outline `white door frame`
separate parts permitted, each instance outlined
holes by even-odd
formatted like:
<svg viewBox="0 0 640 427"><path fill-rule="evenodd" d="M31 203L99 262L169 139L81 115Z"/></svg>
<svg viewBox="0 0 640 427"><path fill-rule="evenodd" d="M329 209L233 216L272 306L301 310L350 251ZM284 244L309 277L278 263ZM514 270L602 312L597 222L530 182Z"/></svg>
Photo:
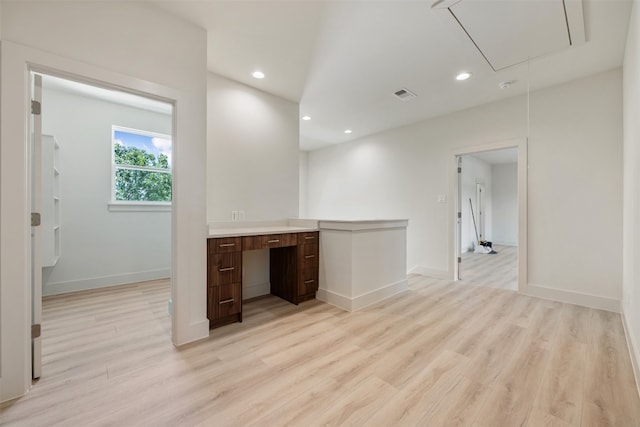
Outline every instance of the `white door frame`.
<svg viewBox="0 0 640 427"><path fill-rule="evenodd" d="M527 182L528 175L527 139L523 137L514 139L453 149L450 156L450 195L449 199L456 202L449 205L449 239L450 245L449 264L449 276L455 281L459 280L459 269L456 263L461 254L459 230L457 218L457 213L461 211L462 207L459 202L458 191L458 158L462 156L481 152L512 148L518 148L517 166L518 170L518 247L517 252L518 274L518 291L523 293L528 282L527 275Z"/></svg>
<svg viewBox="0 0 640 427"><path fill-rule="evenodd" d="M32 377L36 379L41 377L42 351L42 339L40 329L42 318L42 225L38 224L32 227L31 254L31 277L32 309L31 314L32 326L37 325L37 336L32 335L31 359L32 363ZM31 212L41 214L42 210L42 118L41 113L32 111L30 123L31 149L30 163L31 171ZM31 99L42 105L42 76L30 72Z"/></svg>
<svg viewBox="0 0 640 427"><path fill-rule="evenodd" d="M176 346L207 337L209 332L209 322L206 315L206 189L203 184L206 178L206 133L203 128L206 118L202 107L206 94L186 91L115 72L100 67L3 40L0 44L1 53L0 70L1 97L0 166L0 288L0 402L24 395L31 385L31 308L32 296L30 287L31 263L30 215L31 183L29 136L30 104L29 92L30 70L82 80L91 84L109 86L174 104L172 135L174 143L172 225L172 341ZM181 169L180 164L190 165ZM183 145L181 141L190 141Z"/></svg>

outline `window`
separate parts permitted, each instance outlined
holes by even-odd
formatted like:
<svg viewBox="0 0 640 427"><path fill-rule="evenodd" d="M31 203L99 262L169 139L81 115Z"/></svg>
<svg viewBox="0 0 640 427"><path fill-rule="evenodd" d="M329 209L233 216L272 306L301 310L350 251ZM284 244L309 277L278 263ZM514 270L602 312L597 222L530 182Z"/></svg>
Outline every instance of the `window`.
<svg viewBox="0 0 640 427"><path fill-rule="evenodd" d="M112 204L158 204L169 205L172 199L172 188L171 157L172 143L171 136L150 132L114 126L112 126L112 153L113 163L112 186Z"/></svg>

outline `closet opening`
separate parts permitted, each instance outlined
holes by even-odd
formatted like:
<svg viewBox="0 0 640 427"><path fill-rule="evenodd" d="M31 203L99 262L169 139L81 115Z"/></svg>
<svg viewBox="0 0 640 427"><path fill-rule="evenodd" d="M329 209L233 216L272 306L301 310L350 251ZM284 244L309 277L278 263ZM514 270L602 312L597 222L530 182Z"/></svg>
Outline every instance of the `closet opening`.
<svg viewBox="0 0 640 427"><path fill-rule="evenodd" d="M106 366L113 376L121 367L109 366L109 355L124 351L133 354L159 340L171 346L172 207L173 191L172 156L174 108L172 103L77 79L32 71L31 158L31 211L39 215L39 221L32 222L32 324L40 326L32 341L32 370L34 378L51 375L62 366L58 361L51 365L48 373L46 362L63 358L65 367L78 376ZM149 335L150 327L158 333Z"/></svg>

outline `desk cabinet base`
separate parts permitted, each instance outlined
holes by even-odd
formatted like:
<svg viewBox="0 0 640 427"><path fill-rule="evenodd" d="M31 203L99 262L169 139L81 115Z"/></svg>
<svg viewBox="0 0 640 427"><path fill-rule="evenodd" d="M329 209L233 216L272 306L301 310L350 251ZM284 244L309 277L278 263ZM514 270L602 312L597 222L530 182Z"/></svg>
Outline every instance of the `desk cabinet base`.
<svg viewBox="0 0 640 427"><path fill-rule="evenodd" d="M207 313L210 323L210 329L236 322L242 322L242 250L248 250L270 248L270 293L297 305L301 302L315 298L318 287L319 232L306 232L284 234L218 238L208 238L207 277Z"/></svg>

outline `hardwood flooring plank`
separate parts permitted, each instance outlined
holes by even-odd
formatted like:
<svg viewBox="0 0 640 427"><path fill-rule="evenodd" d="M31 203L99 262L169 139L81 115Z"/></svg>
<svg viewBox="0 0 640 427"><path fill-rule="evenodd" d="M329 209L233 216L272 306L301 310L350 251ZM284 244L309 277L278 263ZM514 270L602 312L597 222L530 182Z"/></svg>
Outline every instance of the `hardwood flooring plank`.
<svg viewBox="0 0 640 427"><path fill-rule="evenodd" d="M313 299L297 306L270 296L244 304L244 321L213 330L208 338L176 349L170 340L171 320L165 308L170 294L169 281L157 281L44 298L43 308L43 376L23 398L0 405L0 423L4 426L258 426L377 425L474 426L640 426L640 407L620 318L617 314L528 297L502 287L513 278L506 257L494 258L479 254L477 280L450 281L410 275L408 291L353 314ZM493 271L487 271L486 261L494 262Z"/></svg>
<svg viewBox="0 0 640 427"><path fill-rule="evenodd" d="M596 310L591 310L593 332L588 343L586 367L588 373L585 380L585 391L582 418L582 425L589 426L631 426L640 425L640 402L634 382L633 375L628 372L631 364L628 351L625 347L625 340L620 315L613 313Z"/></svg>

